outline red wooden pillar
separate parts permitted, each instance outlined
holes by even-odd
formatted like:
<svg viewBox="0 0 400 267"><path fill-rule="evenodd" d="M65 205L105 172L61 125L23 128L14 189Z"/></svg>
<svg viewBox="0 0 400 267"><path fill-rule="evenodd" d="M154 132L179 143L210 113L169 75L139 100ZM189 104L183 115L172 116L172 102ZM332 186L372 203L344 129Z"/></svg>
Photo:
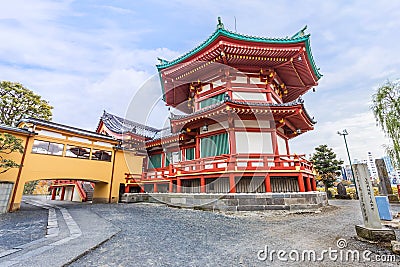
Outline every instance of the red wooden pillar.
<svg viewBox="0 0 400 267"><path fill-rule="evenodd" d="M270 174L266 175L265 180L265 188L266 192L272 192L271 187L270 179L270 175L268 175Z"/></svg>
<svg viewBox="0 0 400 267"><path fill-rule="evenodd" d="M186 149L184 148L181 149L181 153L182 157L181 155L181 160L184 161L186 160Z"/></svg>
<svg viewBox="0 0 400 267"><path fill-rule="evenodd" d="M200 191L201 193L205 193L206 191L205 179L204 176L201 176L200 181Z"/></svg>
<svg viewBox="0 0 400 267"><path fill-rule="evenodd" d="M177 193L181 193L181 179L179 178L177 178Z"/></svg>
<svg viewBox="0 0 400 267"><path fill-rule="evenodd" d="M278 146L277 135L276 130L273 130L271 134L272 144L275 157L274 158L274 162L276 167L281 165L280 162L279 151Z"/></svg>
<svg viewBox="0 0 400 267"><path fill-rule="evenodd" d="M158 191L157 183L154 183L153 188L153 192L155 193L159 192Z"/></svg>
<svg viewBox="0 0 400 267"><path fill-rule="evenodd" d="M166 159L166 152L162 152L161 157L161 166L162 168L165 167Z"/></svg>
<svg viewBox="0 0 400 267"><path fill-rule="evenodd" d="M125 190L124 191L125 193L129 193L130 189L130 186L129 185L125 185Z"/></svg>
<svg viewBox="0 0 400 267"><path fill-rule="evenodd" d="M145 193L144 186L144 185L143 183L140 187L140 193Z"/></svg>
<svg viewBox="0 0 400 267"><path fill-rule="evenodd" d="M200 139L197 135L195 139L196 139L195 155L196 160L197 159L200 158Z"/></svg>
<svg viewBox="0 0 400 267"><path fill-rule="evenodd" d="M65 194L65 186L62 186L62 188L60 200L64 200Z"/></svg>
<svg viewBox="0 0 400 267"><path fill-rule="evenodd" d="M305 180L306 178L306 191L308 192L312 191L310 177L306 177Z"/></svg>
<svg viewBox="0 0 400 267"><path fill-rule="evenodd" d="M73 186L71 192L71 197L70 201L73 201L73 197L75 188L75 186Z"/></svg>
<svg viewBox="0 0 400 267"><path fill-rule="evenodd" d="M290 155L290 152L288 139L285 139L286 147L287 155Z"/></svg>
<svg viewBox="0 0 400 267"><path fill-rule="evenodd" d="M236 138L234 129L235 129L234 121L234 117L232 115L231 110L228 110L228 134L230 149L230 153L231 155L235 155L236 153Z"/></svg>
<svg viewBox="0 0 400 267"><path fill-rule="evenodd" d="M272 103L273 101L272 97L272 93L271 89L272 90L269 84L266 84L267 93L266 94L267 101L268 103Z"/></svg>
<svg viewBox="0 0 400 267"><path fill-rule="evenodd" d="M173 182L171 179L169 182L169 193L172 193L173 191Z"/></svg>
<svg viewBox="0 0 400 267"><path fill-rule="evenodd" d="M315 177L310 179L312 179L311 183L312 187L313 192L314 191L318 191L317 190L316 180Z"/></svg>
<svg viewBox="0 0 400 267"><path fill-rule="evenodd" d="M303 174L299 173L298 178L299 192L305 192L305 187L304 183Z"/></svg>
<svg viewBox="0 0 400 267"><path fill-rule="evenodd" d="M230 189L229 193L236 193L236 187L235 178L234 174L230 174L229 177L229 183Z"/></svg>
<svg viewBox="0 0 400 267"><path fill-rule="evenodd" d="M53 187L52 190L51 200L55 200L56 198L56 192L57 188L55 187Z"/></svg>

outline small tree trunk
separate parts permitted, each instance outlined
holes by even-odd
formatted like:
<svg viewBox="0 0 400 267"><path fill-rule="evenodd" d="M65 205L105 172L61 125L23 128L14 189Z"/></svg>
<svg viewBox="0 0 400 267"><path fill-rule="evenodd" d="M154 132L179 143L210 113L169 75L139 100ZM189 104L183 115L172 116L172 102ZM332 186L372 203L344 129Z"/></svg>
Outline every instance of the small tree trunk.
<svg viewBox="0 0 400 267"><path fill-rule="evenodd" d="M331 192L328 190L328 183L326 182L324 182L325 191L327 195L328 198L332 198Z"/></svg>

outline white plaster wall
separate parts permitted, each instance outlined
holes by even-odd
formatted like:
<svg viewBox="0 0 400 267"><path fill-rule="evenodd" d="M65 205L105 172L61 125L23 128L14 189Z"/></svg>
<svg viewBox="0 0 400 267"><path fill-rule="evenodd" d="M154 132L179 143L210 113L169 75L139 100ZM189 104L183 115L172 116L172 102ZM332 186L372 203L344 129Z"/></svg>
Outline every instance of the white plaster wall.
<svg viewBox="0 0 400 267"><path fill-rule="evenodd" d="M286 142L285 139L281 137L278 134L277 136L278 146L278 150L280 155L285 155L289 154L287 152Z"/></svg>
<svg viewBox="0 0 400 267"><path fill-rule="evenodd" d="M236 142L236 149L237 153L254 153L273 154L273 150L271 133L261 132L235 132Z"/></svg>
<svg viewBox="0 0 400 267"><path fill-rule="evenodd" d="M242 83L247 84L247 77L242 76L238 76L237 75L236 80L232 81L235 83Z"/></svg>
<svg viewBox="0 0 400 267"><path fill-rule="evenodd" d="M242 100L261 100L266 101L266 95L265 93L251 92L233 92L232 95L233 99Z"/></svg>
<svg viewBox="0 0 400 267"><path fill-rule="evenodd" d="M270 121L264 120L257 120L259 121L251 120L235 120L234 123L235 123L235 127L244 128L244 127L249 128L270 128Z"/></svg>
<svg viewBox="0 0 400 267"><path fill-rule="evenodd" d="M260 78L256 77L250 77L250 84L264 84L264 83L260 81Z"/></svg>

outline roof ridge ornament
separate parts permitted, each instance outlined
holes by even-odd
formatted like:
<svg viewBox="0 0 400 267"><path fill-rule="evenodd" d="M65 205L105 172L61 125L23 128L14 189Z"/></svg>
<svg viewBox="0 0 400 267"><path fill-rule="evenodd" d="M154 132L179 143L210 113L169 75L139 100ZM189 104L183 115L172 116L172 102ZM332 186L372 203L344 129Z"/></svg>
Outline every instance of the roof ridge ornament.
<svg viewBox="0 0 400 267"><path fill-rule="evenodd" d="M221 17L218 17L218 20L217 29L224 29L224 24L222 22Z"/></svg>
<svg viewBox="0 0 400 267"><path fill-rule="evenodd" d="M291 39L300 38L305 36L305 30L307 29L307 25L306 24L303 28L292 36Z"/></svg>
<svg viewBox="0 0 400 267"><path fill-rule="evenodd" d="M159 62L159 64L167 64L168 62L168 61L159 57L157 57L157 59Z"/></svg>

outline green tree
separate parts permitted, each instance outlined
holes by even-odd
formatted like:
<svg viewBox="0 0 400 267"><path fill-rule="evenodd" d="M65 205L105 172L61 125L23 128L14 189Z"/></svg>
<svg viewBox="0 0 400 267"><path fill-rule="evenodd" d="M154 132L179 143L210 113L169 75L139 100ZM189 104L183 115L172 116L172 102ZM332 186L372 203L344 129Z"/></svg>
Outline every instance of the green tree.
<svg viewBox="0 0 400 267"><path fill-rule="evenodd" d="M340 175L341 166L343 163L343 161L336 158L337 157L333 150L326 145L321 145L315 148L315 153L311 156L311 161L320 178L324 184L325 190L328 194L328 188L332 187L335 180L338 175Z"/></svg>
<svg viewBox="0 0 400 267"><path fill-rule="evenodd" d="M51 120L52 114L52 108L47 101L43 100L40 96L36 94L19 83L7 81L0 81L0 123L12 126L15 126L22 118L27 117L32 117L47 120Z"/></svg>
<svg viewBox="0 0 400 267"><path fill-rule="evenodd" d="M377 92L373 96L373 102L372 109L378 124L380 125L383 130L393 143L387 146L386 147L387 154L391 157L393 162L396 167L400 168L400 81L394 82L387 81L385 84L378 88Z"/></svg>
<svg viewBox="0 0 400 267"><path fill-rule="evenodd" d="M0 134L0 173L3 173L7 171L12 168L16 168L20 165L10 159L6 158L6 155L16 152L23 153L24 148L22 144L22 140L18 138L11 134L5 133L4 134Z"/></svg>

